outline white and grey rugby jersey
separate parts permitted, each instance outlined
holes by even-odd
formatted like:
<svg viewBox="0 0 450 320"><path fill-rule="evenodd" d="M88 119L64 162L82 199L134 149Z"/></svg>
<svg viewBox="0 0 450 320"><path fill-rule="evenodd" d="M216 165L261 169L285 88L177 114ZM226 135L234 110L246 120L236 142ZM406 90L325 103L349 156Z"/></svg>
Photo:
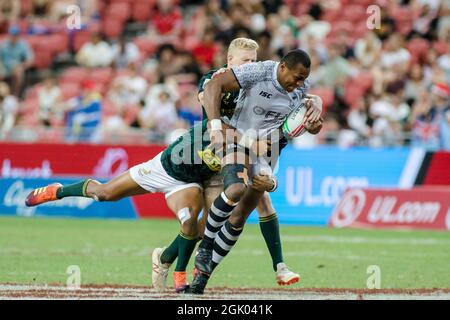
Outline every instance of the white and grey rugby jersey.
<svg viewBox="0 0 450 320"><path fill-rule="evenodd" d="M304 98L309 87L309 83L306 79L304 86L288 93L280 84L277 79L277 69L280 62L272 61L263 61L265 62L248 63L237 67L233 67L232 70L241 88L235 111L231 119L223 117L223 121L232 126L241 132L245 131L254 138L266 136L281 126L291 111L302 106L300 101ZM246 131L252 129L256 131L252 131Z"/></svg>

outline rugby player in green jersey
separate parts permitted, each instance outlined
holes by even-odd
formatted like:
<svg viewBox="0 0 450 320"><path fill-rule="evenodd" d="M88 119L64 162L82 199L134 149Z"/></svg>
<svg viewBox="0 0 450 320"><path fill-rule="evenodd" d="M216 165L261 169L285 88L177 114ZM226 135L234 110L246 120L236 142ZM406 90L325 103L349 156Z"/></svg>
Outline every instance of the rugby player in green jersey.
<svg viewBox="0 0 450 320"><path fill-rule="evenodd" d="M25 202L26 206L34 206L51 201L55 201L68 197L82 197L91 198L97 201L116 201L126 197L150 193L160 192L165 194L167 205L176 215L181 225L181 229L176 242L176 250L173 254L173 260L178 258L176 268L177 272L184 272L198 240L197 222L199 214L203 207L203 190L202 183L212 177L220 168L220 163L206 147L210 144L207 126L207 119L193 127L151 160L137 165L104 184L92 179L88 179L69 185L64 186L58 183L35 189L27 196ZM254 187L262 190L273 189L273 181L267 177L256 177L253 181ZM162 277L164 282L153 281L156 289L164 290L167 273ZM186 278L177 284L176 291L183 291L187 285ZM155 273L153 275L161 279L161 274Z"/></svg>

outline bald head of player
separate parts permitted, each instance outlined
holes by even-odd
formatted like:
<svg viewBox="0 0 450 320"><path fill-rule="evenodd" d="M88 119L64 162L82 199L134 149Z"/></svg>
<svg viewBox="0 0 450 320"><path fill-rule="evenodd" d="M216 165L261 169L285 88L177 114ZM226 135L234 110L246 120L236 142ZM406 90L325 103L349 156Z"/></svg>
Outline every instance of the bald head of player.
<svg viewBox="0 0 450 320"><path fill-rule="evenodd" d="M286 91L291 92L297 88L302 87L305 81L308 77L310 72L311 61L309 55L304 51L300 49L296 49L289 52L282 58L278 67L277 74L277 79L280 84Z"/></svg>

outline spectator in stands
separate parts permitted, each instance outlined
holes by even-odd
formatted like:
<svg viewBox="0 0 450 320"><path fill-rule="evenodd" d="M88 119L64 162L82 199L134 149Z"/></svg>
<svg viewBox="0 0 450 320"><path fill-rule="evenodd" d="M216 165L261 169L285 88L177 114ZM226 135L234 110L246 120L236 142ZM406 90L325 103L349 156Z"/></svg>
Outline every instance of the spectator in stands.
<svg viewBox="0 0 450 320"><path fill-rule="evenodd" d="M373 127L373 141L377 139L379 140L372 144L379 146L386 145L397 145L402 144L403 138L402 136L403 128L409 116L410 110L409 106L403 101L403 95L404 93L402 84L391 85L393 88L388 88L386 93L385 93L370 106L370 115L374 118Z"/></svg>
<svg viewBox="0 0 450 320"><path fill-rule="evenodd" d="M317 20L309 15L305 15L299 18L299 24L301 28L301 31L299 35L299 39L300 43L307 43L307 38L310 36L319 41L324 40L325 38L331 30L331 26L329 22L322 20Z"/></svg>
<svg viewBox="0 0 450 320"><path fill-rule="evenodd" d="M317 80L318 84L323 85L328 87L343 86L347 78L355 73L355 72L347 60L343 58L341 54L339 44L333 43L329 46L328 55L329 59L327 63L319 67L317 76Z"/></svg>
<svg viewBox="0 0 450 320"><path fill-rule="evenodd" d="M395 72L401 74L406 74L409 67L409 63L411 56L407 49L404 48L404 39L399 33L395 33L390 35L385 44L385 48L382 50L379 63L385 69L390 69Z"/></svg>
<svg viewBox="0 0 450 320"><path fill-rule="evenodd" d="M185 79L189 78L191 80L185 81L178 81L181 82L189 82L197 84L203 75L199 65L192 53L188 51L183 51L178 54L179 72L181 76Z"/></svg>
<svg viewBox="0 0 450 320"><path fill-rule="evenodd" d="M276 52L279 58L283 57L284 56L290 51L295 49L298 47L297 42L297 40L293 35L290 28L285 24L282 24L280 28L280 33L282 41L281 46Z"/></svg>
<svg viewBox="0 0 450 320"><path fill-rule="evenodd" d="M66 117L66 140L73 142L75 141L80 142L94 142L98 141L100 132L99 132L102 114L101 96L98 92L97 86L95 82L89 79L83 81L82 86L82 91L81 95L70 100L67 104L66 108L67 112Z"/></svg>
<svg viewBox="0 0 450 320"><path fill-rule="evenodd" d="M219 30L219 31L216 37L216 41L220 41L227 45L230 43L233 38L240 37L246 37L250 34L250 30L251 16L245 9L241 3L236 3L229 6L227 13L230 20L230 23L225 30ZM247 33L247 35L243 35L240 33Z"/></svg>
<svg viewBox="0 0 450 320"><path fill-rule="evenodd" d="M149 129L153 131L162 138L168 133L181 126L177 113L175 105L168 91L161 90L156 99L150 100L140 112L138 115L138 122L142 128Z"/></svg>
<svg viewBox="0 0 450 320"><path fill-rule="evenodd" d="M171 43L175 45L179 40L183 29L183 25L182 14L179 7L173 4L173 0L158 0L156 4L156 8L152 15L148 28L149 37L150 37L159 45L165 43Z"/></svg>
<svg viewBox="0 0 450 320"><path fill-rule="evenodd" d="M44 80L41 87L38 92L39 110L39 119L42 125L47 126L51 126L52 120L61 120L63 116L62 109L62 96L61 91L57 85L55 77L48 75Z"/></svg>
<svg viewBox="0 0 450 320"><path fill-rule="evenodd" d="M364 141L368 141L372 133L372 129L370 125L369 126L370 120L368 114L367 102L364 97L360 97L352 106L352 108L347 116L347 121L349 128L355 131L359 135L359 140Z"/></svg>
<svg viewBox="0 0 450 320"><path fill-rule="evenodd" d="M408 73L408 78L406 79L405 94L406 101L411 105L418 97L421 88L429 88L431 84L428 78L425 77L423 67L419 64L416 63L411 66Z"/></svg>
<svg viewBox="0 0 450 320"><path fill-rule="evenodd" d="M225 30L231 27L231 22L229 18L226 13L222 9L220 0L205 0L205 6L201 6L197 9L192 18L192 22L187 26L192 33L187 34L187 36L196 35L211 27L217 30Z"/></svg>
<svg viewBox="0 0 450 320"><path fill-rule="evenodd" d="M410 119L410 123L412 131L411 144L415 147L421 147L430 150L435 150L439 149L439 123L437 111L436 109L432 107L432 100L427 90L423 89L420 93L415 103L414 103Z"/></svg>
<svg viewBox="0 0 450 320"><path fill-rule="evenodd" d="M433 40L437 22L436 20L439 10L441 0L434 1L426 0L418 1L419 9L419 15L413 21L412 32L408 36L409 39L414 35L419 35L423 38L429 40Z"/></svg>
<svg viewBox="0 0 450 320"><path fill-rule="evenodd" d="M172 75L176 74L179 69L179 65L174 61L177 61L177 51L173 45L169 44L165 44L160 47L156 56L156 62L157 64L155 72L157 74L157 78L161 81L166 78Z"/></svg>
<svg viewBox="0 0 450 320"><path fill-rule="evenodd" d="M91 41L84 44L76 55L76 60L80 65L88 67L105 67L110 66L113 61L114 55L114 50L106 41L102 40L102 37L100 33L92 33Z"/></svg>
<svg viewBox="0 0 450 320"><path fill-rule="evenodd" d="M21 6L21 2L16 0L3 0L1 1L0 2L0 34L7 32L8 28L10 24L15 22L19 18Z"/></svg>
<svg viewBox="0 0 450 320"><path fill-rule="evenodd" d="M273 60L275 55L274 51L271 47L271 40L272 38L270 33L266 31L263 32L262 32L257 36L256 40L259 45L259 47L257 53L258 61Z"/></svg>
<svg viewBox="0 0 450 320"><path fill-rule="evenodd" d="M143 98L144 99L147 89L148 85L146 79L140 76L135 65L131 64L128 68L129 73L125 75L118 77L114 79L107 97L114 103L117 108L122 111L128 106L137 106Z"/></svg>
<svg viewBox="0 0 450 320"><path fill-rule="evenodd" d="M355 55L362 67L366 68L370 68L378 61L381 51L382 44L381 42L373 31L371 31L366 33L364 37L357 40L355 44Z"/></svg>
<svg viewBox="0 0 450 320"><path fill-rule="evenodd" d="M201 68L206 72L211 69L212 64L214 55L218 52L218 47L214 40L216 31L210 27L209 29L205 30L200 43L198 43L192 50L193 54Z"/></svg>
<svg viewBox="0 0 450 320"><path fill-rule="evenodd" d="M271 35L271 42L270 46L272 50L276 52L277 50L283 46L283 30L281 27L281 21L277 14L270 14L267 18L266 28L268 33Z"/></svg>
<svg viewBox="0 0 450 320"><path fill-rule="evenodd" d="M313 35L309 35L307 36L302 39L306 39L306 43L301 43L299 44L299 48L304 50L310 54L310 55L314 54L318 60L319 64L328 60L328 54L326 46L320 41L316 39Z"/></svg>
<svg viewBox="0 0 450 320"><path fill-rule="evenodd" d="M113 66L117 69L121 69L128 68L132 64L136 65L139 61L141 56L139 49L133 41L128 41L123 37L121 37L118 42L112 45L113 55Z"/></svg>
<svg viewBox="0 0 450 320"><path fill-rule="evenodd" d="M10 90L8 84L4 82L0 82L0 140L5 139L10 131L13 127L16 121L17 113L18 115L19 105L16 96L11 95Z"/></svg>
<svg viewBox="0 0 450 320"><path fill-rule="evenodd" d="M299 33L299 29L297 21L294 16L292 16L290 8L286 5L283 5L279 7L278 11L278 15L280 19L281 24L287 26L291 32L292 36L296 38L298 37Z"/></svg>
<svg viewBox="0 0 450 320"><path fill-rule="evenodd" d="M335 41L338 45L340 48L339 50L344 58L348 60L355 58L355 55L351 40L349 36L349 32L343 28L343 29L339 30L337 33Z"/></svg>
<svg viewBox="0 0 450 320"><path fill-rule="evenodd" d="M26 41L21 38L19 26L13 25L9 29L9 38L0 43L0 64L3 68L3 76L10 85L12 93L17 96L20 96L25 82L26 71L33 65L34 57L32 50Z"/></svg>

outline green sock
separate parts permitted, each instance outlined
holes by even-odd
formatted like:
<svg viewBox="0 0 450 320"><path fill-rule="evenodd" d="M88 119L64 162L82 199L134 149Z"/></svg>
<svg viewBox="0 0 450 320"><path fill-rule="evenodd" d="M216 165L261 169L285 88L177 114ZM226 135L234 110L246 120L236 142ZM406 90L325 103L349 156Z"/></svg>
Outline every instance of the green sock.
<svg viewBox="0 0 450 320"><path fill-rule="evenodd" d="M196 245L198 239L197 236L191 237L193 236L187 236L180 232L178 240L178 257L177 264L175 270L176 271L185 271Z"/></svg>
<svg viewBox="0 0 450 320"><path fill-rule="evenodd" d="M93 180L92 179L88 179L69 185L60 187L57 191L56 194L57 198L60 199L71 196L86 197L86 189L89 181Z"/></svg>
<svg viewBox="0 0 450 320"><path fill-rule="evenodd" d="M160 258L162 263L168 263L172 264L174 262L178 255L178 242L180 235L177 235L177 236L172 242L162 253Z"/></svg>
<svg viewBox="0 0 450 320"><path fill-rule="evenodd" d="M276 271L277 264L283 262L282 251L280 236L279 229L279 225L276 213L275 213L267 217L260 218L260 228L265 241L270 253L272 259L274 271Z"/></svg>

